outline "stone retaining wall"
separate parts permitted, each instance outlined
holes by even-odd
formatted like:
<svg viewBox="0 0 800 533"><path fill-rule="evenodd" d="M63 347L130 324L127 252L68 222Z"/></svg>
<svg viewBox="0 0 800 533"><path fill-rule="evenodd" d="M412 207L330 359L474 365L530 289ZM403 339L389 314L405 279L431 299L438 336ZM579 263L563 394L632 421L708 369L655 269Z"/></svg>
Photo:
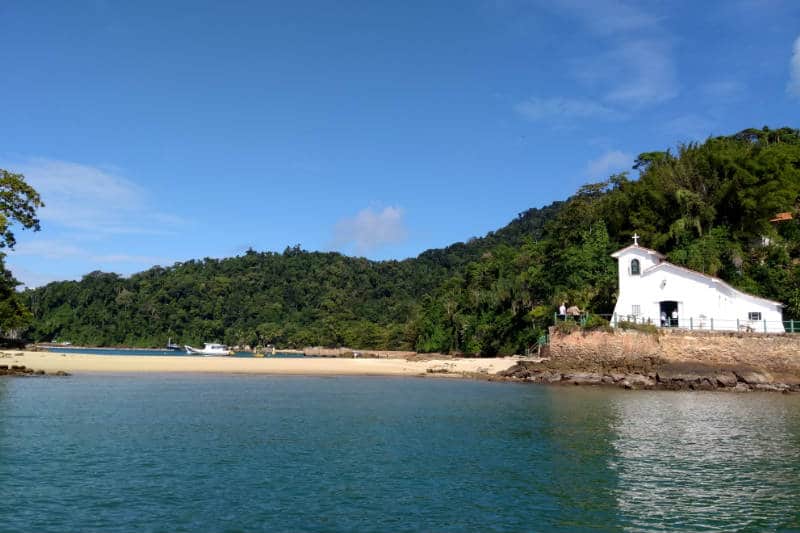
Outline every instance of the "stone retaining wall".
<svg viewBox="0 0 800 533"><path fill-rule="evenodd" d="M616 330L612 332L576 332L569 334L552 333L550 345L547 352L552 361L577 368L635 368L644 370L668 363L695 363L719 367L746 366L762 369L778 375L786 374L800 377L800 335L672 330L659 330L657 334L645 333L633 330Z"/></svg>

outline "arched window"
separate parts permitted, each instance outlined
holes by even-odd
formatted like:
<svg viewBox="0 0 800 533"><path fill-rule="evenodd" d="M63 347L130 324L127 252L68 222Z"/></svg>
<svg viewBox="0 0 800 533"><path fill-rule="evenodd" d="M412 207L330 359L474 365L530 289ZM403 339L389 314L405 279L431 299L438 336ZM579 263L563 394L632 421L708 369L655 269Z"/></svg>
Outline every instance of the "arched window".
<svg viewBox="0 0 800 533"><path fill-rule="evenodd" d="M640 263L638 259L633 259L630 264L630 271L631 275L639 275L640 273Z"/></svg>

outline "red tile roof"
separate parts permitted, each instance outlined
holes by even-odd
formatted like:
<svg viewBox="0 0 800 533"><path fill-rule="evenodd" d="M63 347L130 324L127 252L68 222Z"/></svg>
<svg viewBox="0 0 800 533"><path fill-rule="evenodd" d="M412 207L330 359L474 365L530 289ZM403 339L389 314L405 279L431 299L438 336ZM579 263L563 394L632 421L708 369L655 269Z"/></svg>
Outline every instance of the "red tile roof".
<svg viewBox="0 0 800 533"><path fill-rule="evenodd" d="M770 222L781 222L791 220L794 218L792 213L790 212L784 212L776 214L774 218L770 219Z"/></svg>

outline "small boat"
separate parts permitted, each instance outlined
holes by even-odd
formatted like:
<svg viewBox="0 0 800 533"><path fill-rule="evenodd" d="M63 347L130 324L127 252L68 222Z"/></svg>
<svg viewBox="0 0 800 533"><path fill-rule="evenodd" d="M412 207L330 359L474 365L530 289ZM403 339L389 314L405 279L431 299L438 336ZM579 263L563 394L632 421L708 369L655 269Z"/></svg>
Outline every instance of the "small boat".
<svg viewBox="0 0 800 533"><path fill-rule="evenodd" d="M192 355L215 356L224 356L233 355L233 353L227 346L215 343L204 343L204 347L202 349L194 348L188 345L184 346L186 353Z"/></svg>
<svg viewBox="0 0 800 533"><path fill-rule="evenodd" d="M166 348L168 350L178 351L182 351L184 349L179 345L171 342L171 338L170 338L167 343Z"/></svg>

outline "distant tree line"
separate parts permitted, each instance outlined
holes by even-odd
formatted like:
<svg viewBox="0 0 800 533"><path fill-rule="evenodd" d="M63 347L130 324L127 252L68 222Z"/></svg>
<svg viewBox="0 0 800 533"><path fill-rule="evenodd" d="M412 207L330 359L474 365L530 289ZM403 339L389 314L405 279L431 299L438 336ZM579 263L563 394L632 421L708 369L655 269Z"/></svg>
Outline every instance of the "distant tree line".
<svg viewBox="0 0 800 533"><path fill-rule="evenodd" d="M207 259L154 268L127 278L95 271L79 281L55 282L19 295L30 310L32 322L27 334L34 341L66 340L89 345L162 346L168 337L188 344L216 340L230 344L294 346L318 345L381 349L408 349L488 355L521 353L551 324L556 305L562 300L597 313L612 312L617 282L616 265L610 253L629 244L634 231L642 236L641 244L664 251L671 262L723 278L739 289L786 303L785 318L800 319L800 131L788 128L764 128L682 145L673 150L643 153L636 160L632 170L583 187L567 201L524 212L508 225L483 237L426 252L411 260L378 262L331 253L307 252L296 246L279 253L249 251L242 256L226 259ZM778 212L792 212L792 220L769 222Z"/></svg>

